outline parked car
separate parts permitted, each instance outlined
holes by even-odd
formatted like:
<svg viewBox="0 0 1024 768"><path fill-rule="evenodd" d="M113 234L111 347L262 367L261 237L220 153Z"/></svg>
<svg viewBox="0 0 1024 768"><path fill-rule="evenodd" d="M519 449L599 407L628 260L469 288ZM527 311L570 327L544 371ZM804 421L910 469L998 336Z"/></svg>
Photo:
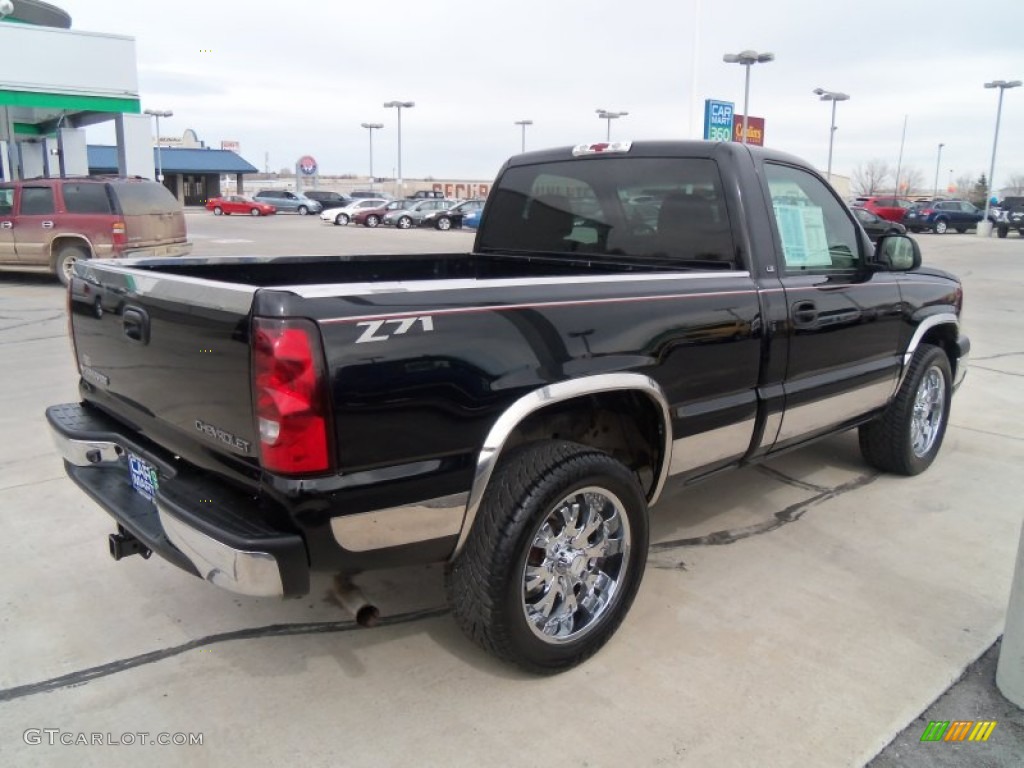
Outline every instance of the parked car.
<svg viewBox="0 0 1024 768"><path fill-rule="evenodd" d="M432 190L420 190L406 197L409 199L414 200L429 199L442 199L446 196L440 191Z"/></svg>
<svg viewBox="0 0 1024 768"><path fill-rule="evenodd" d="M999 203L996 208L990 209L999 238L1005 238L1011 229L1016 229L1022 238L1024 235L1024 197L1009 196Z"/></svg>
<svg viewBox="0 0 1024 768"><path fill-rule="evenodd" d="M917 204L908 212L903 222L910 232L919 232L925 230L931 230L938 234L943 234L952 228L961 234L977 226L984 216L983 211L966 200L943 200Z"/></svg>
<svg viewBox="0 0 1024 768"><path fill-rule="evenodd" d="M482 206L481 208L467 213L463 218L463 228L476 229L479 227L483 211Z"/></svg>
<svg viewBox="0 0 1024 768"><path fill-rule="evenodd" d="M348 225L354 214L362 210L366 210L379 207L385 204L387 201L381 198L367 198L354 200L347 206L339 208L333 208L323 211L320 216L322 221L328 221L338 226Z"/></svg>
<svg viewBox="0 0 1024 768"><path fill-rule="evenodd" d="M898 197L862 196L855 199L853 205L867 210L889 221L902 222L908 210L912 208L914 203Z"/></svg>
<svg viewBox="0 0 1024 768"><path fill-rule="evenodd" d="M350 193L350 197L354 199L377 198L391 199L389 196L377 191L369 190L357 190Z"/></svg>
<svg viewBox="0 0 1024 768"><path fill-rule="evenodd" d="M327 210L331 208L340 208L348 205L353 202L353 198L342 195L336 192L323 190L309 190L303 193L309 199L315 200L321 204L323 210Z"/></svg>
<svg viewBox="0 0 1024 768"><path fill-rule="evenodd" d="M352 223L358 224L372 228L377 227L385 215L390 212L411 207L418 201L404 199L402 200L395 200L386 202L382 205L360 209L353 214L351 218Z"/></svg>
<svg viewBox="0 0 1024 768"><path fill-rule="evenodd" d="M185 219L181 204L162 184L142 178L78 177L73 179L41 178L0 183L0 266L34 269L49 269L66 285L77 260L129 256L180 256L190 252L192 245L187 238Z"/></svg>
<svg viewBox="0 0 1024 768"><path fill-rule="evenodd" d="M453 227L459 228L463 226L465 215L471 211L483 209L484 199L471 199L459 203L447 209L429 212L419 221L420 226L432 226L445 232Z"/></svg>
<svg viewBox="0 0 1024 768"><path fill-rule="evenodd" d="M885 219L865 208L853 205L852 209L858 221L873 242L877 242L879 238L886 235L905 234L907 230L903 224Z"/></svg>
<svg viewBox="0 0 1024 768"><path fill-rule="evenodd" d="M229 215L233 213L244 214L255 216L264 216L273 214L277 211L273 205L242 195L227 195L229 196L210 198L204 206L216 215Z"/></svg>
<svg viewBox="0 0 1024 768"><path fill-rule="evenodd" d="M323 209L320 203L304 195L285 190L260 190L253 198L258 201L273 205L279 212L288 211L304 215L320 213Z"/></svg>
<svg viewBox="0 0 1024 768"><path fill-rule="evenodd" d="M381 221L382 224L395 226L400 229L407 229L414 226L418 226L424 217L431 212L446 210L454 206L458 202L453 199L423 199L415 202L410 208L388 212Z"/></svg>

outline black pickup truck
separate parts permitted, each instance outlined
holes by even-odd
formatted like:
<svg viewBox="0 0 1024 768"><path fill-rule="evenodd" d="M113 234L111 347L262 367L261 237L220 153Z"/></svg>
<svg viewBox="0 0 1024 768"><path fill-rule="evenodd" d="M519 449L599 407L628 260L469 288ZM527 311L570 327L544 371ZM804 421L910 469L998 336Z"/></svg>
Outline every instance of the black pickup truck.
<svg viewBox="0 0 1024 768"><path fill-rule="evenodd" d="M865 460L883 470L912 476L930 466L942 443L953 392L964 376L969 343L960 330L962 288L955 276L923 266L916 241L900 234L872 244L848 208L815 170L791 156L729 142L622 142L527 153L505 163L490 194L472 252L445 255L78 261L69 290L70 317L82 402L49 407L46 414L71 478L117 521L109 546L114 557L153 552L220 587L251 595L297 596L308 592L313 570L346 577L372 568L445 561L451 611L471 638L499 657L540 673L563 670L594 654L624 619L641 581L648 550L648 513L669 483L688 483L857 426Z"/></svg>

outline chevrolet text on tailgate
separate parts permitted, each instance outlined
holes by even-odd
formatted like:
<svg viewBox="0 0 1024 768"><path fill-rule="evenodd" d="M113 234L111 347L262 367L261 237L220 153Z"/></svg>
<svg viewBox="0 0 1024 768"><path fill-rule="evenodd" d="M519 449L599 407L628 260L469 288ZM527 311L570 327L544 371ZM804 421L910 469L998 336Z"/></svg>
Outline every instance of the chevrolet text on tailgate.
<svg viewBox="0 0 1024 768"><path fill-rule="evenodd" d="M648 513L668 483L686 483L857 426L864 459L883 470L911 476L928 468L939 450L970 345L958 326L963 293L956 277L923 266L916 241L898 234L873 244L820 174L791 156L729 142L623 142L528 153L506 162L487 202L472 252L446 255L89 261L76 263L68 294L82 401L46 411L70 477L116 519L109 547L114 558L156 552L180 568L230 590L251 595L299 596L309 591L311 571L334 573L337 592L368 622L374 611L347 577L371 569L447 560L447 590L454 617L471 638L496 656L542 674L566 669L588 658L608 640L628 612L643 576L648 550Z"/></svg>

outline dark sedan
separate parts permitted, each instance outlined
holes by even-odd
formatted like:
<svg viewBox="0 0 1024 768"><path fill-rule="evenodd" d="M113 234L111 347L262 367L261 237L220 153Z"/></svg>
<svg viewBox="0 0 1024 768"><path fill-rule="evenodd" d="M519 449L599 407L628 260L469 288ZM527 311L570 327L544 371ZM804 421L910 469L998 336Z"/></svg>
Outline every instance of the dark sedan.
<svg viewBox="0 0 1024 768"><path fill-rule="evenodd" d="M858 221L869 236L872 242L877 242L883 235L906 234L906 227L902 224L884 218L863 207L856 206L851 208Z"/></svg>

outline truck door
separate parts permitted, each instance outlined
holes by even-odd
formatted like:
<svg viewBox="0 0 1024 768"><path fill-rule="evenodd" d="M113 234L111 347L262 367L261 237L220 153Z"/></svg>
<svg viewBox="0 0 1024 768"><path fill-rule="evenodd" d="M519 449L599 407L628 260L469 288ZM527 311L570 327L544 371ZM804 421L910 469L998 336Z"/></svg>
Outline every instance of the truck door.
<svg viewBox="0 0 1024 768"><path fill-rule="evenodd" d="M15 253L13 228L14 212L13 208L14 200L14 187L0 187L0 262L9 263L15 261Z"/></svg>
<svg viewBox="0 0 1024 768"><path fill-rule="evenodd" d="M899 351L901 308L899 286L891 274L868 269L868 246L849 211L822 180L804 169L777 163L766 163L764 167L776 237L777 265L788 315L784 322L790 351L784 382L785 410L774 446L777 450L852 420L886 404L894 390L901 363Z"/></svg>
<svg viewBox="0 0 1024 768"><path fill-rule="evenodd" d="M54 232L56 210L53 187L47 186L33 186L26 184L20 188L20 201L16 201L16 214L13 219L14 244L17 262L25 264L46 265L49 260L49 245Z"/></svg>

